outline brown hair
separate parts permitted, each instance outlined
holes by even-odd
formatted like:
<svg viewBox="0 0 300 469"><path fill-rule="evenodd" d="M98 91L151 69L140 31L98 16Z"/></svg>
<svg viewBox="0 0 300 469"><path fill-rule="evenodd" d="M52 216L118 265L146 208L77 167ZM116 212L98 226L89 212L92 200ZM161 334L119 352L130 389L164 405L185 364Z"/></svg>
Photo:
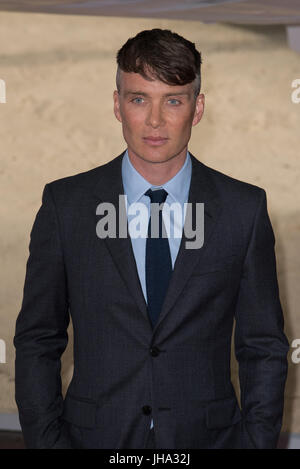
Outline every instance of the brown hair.
<svg viewBox="0 0 300 469"><path fill-rule="evenodd" d="M127 39L127 41L117 53L117 61L118 67L116 79L117 88L120 93L120 71L138 73L148 80L157 79L169 85L184 85L195 81L195 98L199 94L201 86L201 54L197 50L194 43L169 30L156 28L151 30L146 30L139 32L135 37Z"/></svg>

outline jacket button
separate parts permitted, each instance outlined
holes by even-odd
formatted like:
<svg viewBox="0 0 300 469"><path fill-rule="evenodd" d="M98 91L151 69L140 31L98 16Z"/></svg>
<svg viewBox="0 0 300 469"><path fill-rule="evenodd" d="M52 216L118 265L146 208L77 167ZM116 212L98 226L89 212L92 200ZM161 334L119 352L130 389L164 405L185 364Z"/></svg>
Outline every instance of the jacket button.
<svg viewBox="0 0 300 469"><path fill-rule="evenodd" d="M158 348L154 346L154 347L151 348L150 351L151 356L155 357L159 355L160 352Z"/></svg>
<svg viewBox="0 0 300 469"><path fill-rule="evenodd" d="M146 405L142 407L142 409L144 414L147 415L151 414L151 412L152 410L150 406Z"/></svg>

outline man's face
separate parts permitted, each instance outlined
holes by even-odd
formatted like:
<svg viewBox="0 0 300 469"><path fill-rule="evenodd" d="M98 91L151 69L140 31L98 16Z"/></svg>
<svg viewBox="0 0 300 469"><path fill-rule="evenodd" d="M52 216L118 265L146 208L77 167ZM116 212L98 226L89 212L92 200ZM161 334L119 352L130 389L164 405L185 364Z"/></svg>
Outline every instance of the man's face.
<svg viewBox="0 0 300 469"><path fill-rule="evenodd" d="M122 124L124 138L128 146L129 154L149 162L158 163L165 162L177 156L186 154L187 146L190 139L192 126L196 125L201 119L204 108L204 95L200 94L195 101L194 92L194 84L190 83L182 86L171 86L158 80L148 81L139 74L135 73L128 73L121 71L120 92L114 91L114 111L117 118Z"/></svg>

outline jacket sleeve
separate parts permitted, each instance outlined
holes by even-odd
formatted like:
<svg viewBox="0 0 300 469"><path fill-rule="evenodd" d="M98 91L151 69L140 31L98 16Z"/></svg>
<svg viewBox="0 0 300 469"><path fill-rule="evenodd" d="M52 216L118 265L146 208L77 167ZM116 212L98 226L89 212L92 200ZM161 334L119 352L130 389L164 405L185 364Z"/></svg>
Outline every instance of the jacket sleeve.
<svg viewBox="0 0 300 469"><path fill-rule="evenodd" d="M250 447L271 449L276 448L282 423L284 399L284 390L287 373L287 356L289 345L283 330L284 322L278 289L275 254L274 250L275 240L273 231L267 210L266 192L261 188L261 194L256 214L252 232L245 258L236 308L235 349L236 358L239 364L239 375L241 395L241 404L245 431Z"/></svg>
<svg viewBox="0 0 300 469"><path fill-rule="evenodd" d="M30 236L29 257L27 262L22 305L16 323L14 345L16 350L15 369L15 396L25 443L28 448L58 448L71 447L67 436L62 431L62 422L60 418L63 408L63 400L61 390L61 356L67 345L68 339L67 329L69 322L67 284L57 215L49 184L46 184L43 191L42 204L36 216Z"/></svg>

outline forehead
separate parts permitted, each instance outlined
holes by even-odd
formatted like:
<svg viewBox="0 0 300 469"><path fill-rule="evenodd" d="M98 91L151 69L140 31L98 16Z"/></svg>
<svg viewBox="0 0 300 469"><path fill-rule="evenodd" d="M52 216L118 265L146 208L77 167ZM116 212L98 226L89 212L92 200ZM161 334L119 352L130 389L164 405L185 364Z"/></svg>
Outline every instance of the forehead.
<svg viewBox="0 0 300 469"><path fill-rule="evenodd" d="M156 79L152 81L147 80L137 73L130 73L121 71L120 77L121 91L122 94L127 94L131 92L143 92L149 94L156 94L179 93L185 93L192 94L194 90L193 83L191 83L184 85L170 85Z"/></svg>

